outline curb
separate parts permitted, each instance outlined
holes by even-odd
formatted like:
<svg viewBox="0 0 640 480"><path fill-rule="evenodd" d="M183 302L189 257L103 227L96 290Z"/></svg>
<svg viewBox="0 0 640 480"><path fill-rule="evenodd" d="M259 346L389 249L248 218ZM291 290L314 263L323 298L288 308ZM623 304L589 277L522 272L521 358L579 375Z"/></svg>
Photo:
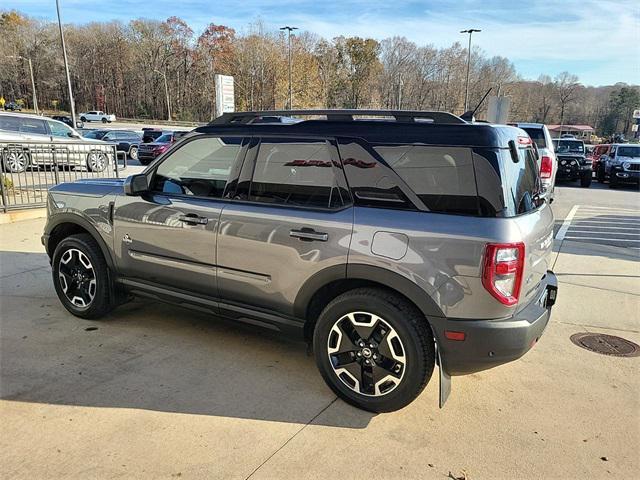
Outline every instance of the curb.
<svg viewBox="0 0 640 480"><path fill-rule="evenodd" d="M6 213L0 213L0 225L7 224L27 220L42 218L46 218L46 208L40 208L36 209L28 209L22 210L10 211Z"/></svg>

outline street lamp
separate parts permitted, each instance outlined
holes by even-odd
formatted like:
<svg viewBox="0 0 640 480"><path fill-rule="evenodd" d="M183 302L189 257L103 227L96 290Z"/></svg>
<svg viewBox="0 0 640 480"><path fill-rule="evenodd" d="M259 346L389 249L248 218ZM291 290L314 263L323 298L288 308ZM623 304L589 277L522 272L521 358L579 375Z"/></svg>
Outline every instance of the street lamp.
<svg viewBox="0 0 640 480"><path fill-rule="evenodd" d="M60 35L64 61L69 94L70 107L71 111L72 123L75 128L76 125L75 105L72 91L72 87L69 69L64 37L62 24L60 12L59 0L56 0L56 5L58 21Z"/></svg>
<svg viewBox="0 0 640 480"><path fill-rule="evenodd" d="M292 108L292 68L291 45L291 32L298 29L297 27L285 26L280 28L281 31L286 30L288 31L288 58L289 80L289 110L293 109Z"/></svg>
<svg viewBox="0 0 640 480"><path fill-rule="evenodd" d="M33 106L36 114L39 114L38 109L37 99L33 72L32 63L31 59L18 55L7 56L7 58L27 60L29 65L30 74L32 86Z"/></svg>
<svg viewBox="0 0 640 480"><path fill-rule="evenodd" d="M468 97L469 79L470 67L471 45L471 38L473 33L482 31L479 29L475 29L471 28L466 30L460 31L460 33L469 33L468 48L468 54L467 65L466 78L465 93L464 108L464 112L467 112L468 108Z"/></svg>
<svg viewBox="0 0 640 480"><path fill-rule="evenodd" d="M167 107L168 118L168 122L172 120L171 111L170 100L167 81L166 74L156 69L154 69L154 71L163 77L164 81L165 90Z"/></svg>

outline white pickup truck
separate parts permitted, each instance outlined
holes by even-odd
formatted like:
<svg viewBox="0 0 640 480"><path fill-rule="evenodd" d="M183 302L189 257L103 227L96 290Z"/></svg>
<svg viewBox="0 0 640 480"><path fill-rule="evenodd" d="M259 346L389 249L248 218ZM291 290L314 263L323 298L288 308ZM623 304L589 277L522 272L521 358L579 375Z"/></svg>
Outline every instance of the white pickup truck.
<svg viewBox="0 0 640 480"><path fill-rule="evenodd" d="M103 123L110 123L116 121L116 116L112 114L107 114L101 111L91 111L80 114L80 120L83 122L100 121Z"/></svg>

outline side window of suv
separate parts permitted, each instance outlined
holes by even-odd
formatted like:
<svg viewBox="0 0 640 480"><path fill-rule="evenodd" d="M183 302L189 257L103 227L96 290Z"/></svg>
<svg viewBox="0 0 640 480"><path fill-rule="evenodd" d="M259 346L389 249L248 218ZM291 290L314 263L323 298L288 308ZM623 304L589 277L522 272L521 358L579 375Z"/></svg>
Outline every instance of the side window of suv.
<svg viewBox="0 0 640 480"><path fill-rule="evenodd" d="M163 160L153 175L151 183L151 190L156 192L163 193L216 198L221 198L232 168L241 149L242 137L201 137L192 140L184 144Z"/></svg>
<svg viewBox="0 0 640 480"><path fill-rule="evenodd" d="M479 215L479 205L473 163L472 151L468 148L456 147L438 147L419 145L390 145L375 145L374 150L380 154L388 164L407 184L417 195L430 211L444 213L475 215Z"/></svg>
<svg viewBox="0 0 640 480"><path fill-rule="evenodd" d="M249 201L315 208L334 208L344 205L341 191L338 187L331 153L328 142L320 139L271 138L262 140L259 146L249 193Z"/></svg>
<svg viewBox="0 0 640 480"><path fill-rule="evenodd" d="M46 129L44 121L39 119L29 118L21 118L20 133L32 134L47 135L48 133Z"/></svg>
<svg viewBox="0 0 640 480"><path fill-rule="evenodd" d="M53 121L48 121L49 128L52 136L66 138L70 138L69 134L73 132L69 127L63 124Z"/></svg>

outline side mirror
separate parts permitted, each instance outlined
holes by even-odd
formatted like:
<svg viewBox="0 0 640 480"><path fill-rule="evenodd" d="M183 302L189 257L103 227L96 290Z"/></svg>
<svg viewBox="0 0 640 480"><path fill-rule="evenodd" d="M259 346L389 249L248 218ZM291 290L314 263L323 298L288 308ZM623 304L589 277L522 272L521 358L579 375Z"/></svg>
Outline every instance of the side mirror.
<svg viewBox="0 0 640 480"><path fill-rule="evenodd" d="M148 191L149 186L148 185L147 176L144 174L137 174L129 176L125 180L124 187L124 191L125 195L132 196L136 196Z"/></svg>
<svg viewBox="0 0 640 480"><path fill-rule="evenodd" d="M74 138L78 139L82 137L78 134L79 133L74 132L70 132L67 134L70 138Z"/></svg>

